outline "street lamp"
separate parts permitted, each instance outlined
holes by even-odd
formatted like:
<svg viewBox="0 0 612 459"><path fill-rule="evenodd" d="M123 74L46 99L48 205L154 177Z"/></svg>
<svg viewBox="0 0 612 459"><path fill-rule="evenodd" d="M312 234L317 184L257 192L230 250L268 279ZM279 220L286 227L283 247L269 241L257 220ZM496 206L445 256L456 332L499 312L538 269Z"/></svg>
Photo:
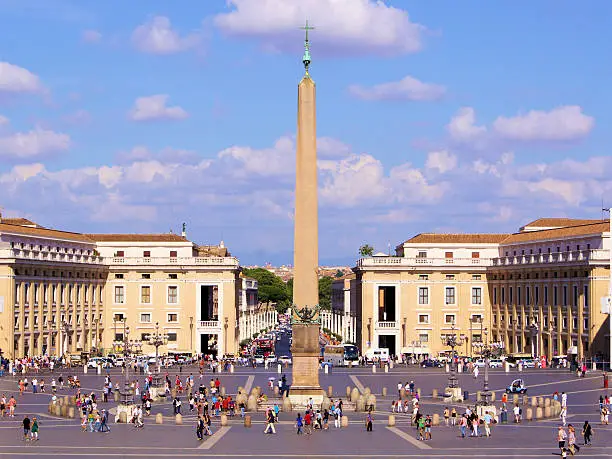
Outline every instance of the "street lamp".
<svg viewBox="0 0 612 459"><path fill-rule="evenodd" d="M159 322L156 322L155 327L155 333L147 335L146 339L150 345L154 346L156 351L155 359L156 365L156 374L154 378L154 382L156 387L160 387L160 373L159 354L158 350L160 346L167 344L169 336L165 333L161 334L159 332Z"/></svg>
<svg viewBox="0 0 612 459"><path fill-rule="evenodd" d="M133 393L132 393L129 382L129 378L130 358L132 353L136 353L142 348L142 342L134 340L130 341L129 339L130 329L126 324L126 318L124 317L121 321L123 324L124 329L123 340L123 351L125 362L124 390L121 394L122 397L121 404L126 405L132 405L134 401Z"/></svg>
<svg viewBox="0 0 612 459"><path fill-rule="evenodd" d="M455 324L454 319L451 324L451 334L441 334L441 339L444 346L451 347L451 371L449 377L449 387L454 388L458 387L457 379L456 375L455 352L455 347L461 346L465 337L463 334L461 337L457 337L455 330Z"/></svg>
<svg viewBox="0 0 612 459"><path fill-rule="evenodd" d="M224 354L228 354L227 349L227 339L228 321L229 321L228 317L225 317L224 322Z"/></svg>
<svg viewBox="0 0 612 459"><path fill-rule="evenodd" d="M189 317L190 325L190 351L194 352L193 351L193 325L194 327L193 320L194 320L193 316L191 316Z"/></svg>
<svg viewBox="0 0 612 459"><path fill-rule="evenodd" d="M531 334L531 339L532 357L537 358L539 354L538 346L539 342L538 336L539 328L536 315L530 317L530 326L529 326Z"/></svg>
<svg viewBox="0 0 612 459"><path fill-rule="evenodd" d="M484 341L474 344L474 347L479 348L481 357L485 358L485 369L482 396L482 400L478 404L485 406L489 406L489 401L491 394L489 387L488 372L491 358L499 356L503 347L503 343L489 343L488 338L488 330L485 326L484 331Z"/></svg>

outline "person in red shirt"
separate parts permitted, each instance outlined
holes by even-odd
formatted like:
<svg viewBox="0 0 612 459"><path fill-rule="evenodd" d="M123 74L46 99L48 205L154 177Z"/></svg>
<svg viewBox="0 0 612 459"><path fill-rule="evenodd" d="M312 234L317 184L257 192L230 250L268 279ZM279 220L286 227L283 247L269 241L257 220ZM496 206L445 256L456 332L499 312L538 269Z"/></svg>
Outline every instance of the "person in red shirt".
<svg viewBox="0 0 612 459"><path fill-rule="evenodd" d="M304 416L304 432L309 435L312 433L312 416L310 412L311 411L306 411L306 412Z"/></svg>

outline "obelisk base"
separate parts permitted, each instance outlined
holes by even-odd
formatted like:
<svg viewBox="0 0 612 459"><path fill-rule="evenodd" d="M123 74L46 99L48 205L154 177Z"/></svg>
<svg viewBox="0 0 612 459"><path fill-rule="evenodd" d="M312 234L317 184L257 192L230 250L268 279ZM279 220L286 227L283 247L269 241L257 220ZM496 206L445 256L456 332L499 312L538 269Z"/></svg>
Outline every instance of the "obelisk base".
<svg viewBox="0 0 612 459"><path fill-rule="evenodd" d="M294 408L301 408L305 407L311 398L314 406L320 407L325 394L319 383L319 358L320 354L319 337L319 324L298 324L293 324L292 369L292 383L289 394L289 398Z"/></svg>

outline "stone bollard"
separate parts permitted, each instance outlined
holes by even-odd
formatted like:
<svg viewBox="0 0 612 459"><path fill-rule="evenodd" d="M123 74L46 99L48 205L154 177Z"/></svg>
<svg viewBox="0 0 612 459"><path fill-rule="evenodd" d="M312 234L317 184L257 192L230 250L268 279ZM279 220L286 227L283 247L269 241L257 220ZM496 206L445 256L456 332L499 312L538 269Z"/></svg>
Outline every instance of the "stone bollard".
<svg viewBox="0 0 612 459"><path fill-rule="evenodd" d="M389 371L389 366L387 363L384 368L385 373L388 373Z"/></svg>
<svg viewBox="0 0 612 459"><path fill-rule="evenodd" d="M87 374L88 368L86 364L85 364L83 368L84 375L85 374Z"/></svg>
<svg viewBox="0 0 612 459"><path fill-rule="evenodd" d="M533 407L537 407L537 397L533 396L531 398L531 406Z"/></svg>
<svg viewBox="0 0 612 459"><path fill-rule="evenodd" d="M348 416L344 415L343 415L341 419L341 427L348 427L349 423L349 421Z"/></svg>
<svg viewBox="0 0 612 459"><path fill-rule="evenodd" d="M517 394L513 394L513 403L519 403L519 395Z"/></svg>
<svg viewBox="0 0 612 459"><path fill-rule="evenodd" d="M495 391L491 391L490 400L491 402L495 402L496 398L496 396Z"/></svg>
<svg viewBox="0 0 612 459"><path fill-rule="evenodd" d="M327 374L329 373L329 365L324 365L324 373Z"/></svg>
<svg viewBox="0 0 612 459"><path fill-rule="evenodd" d="M388 420L388 426L391 427L395 426L396 424L396 420L395 415L389 415Z"/></svg>
<svg viewBox="0 0 612 459"><path fill-rule="evenodd" d="M279 396L280 392L280 390L278 386L276 384L273 389L274 394L277 398Z"/></svg>
<svg viewBox="0 0 612 459"><path fill-rule="evenodd" d="M403 400L406 396L406 390L403 388L402 388L399 393L400 395L400 399L402 399Z"/></svg>
<svg viewBox="0 0 612 459"><path fill-rule="evenodd" d="M63 417L67 417L67 412L68 406L66 405L62 405L61 408L61 416Z"/></svg>
<svg viewBox="0 0 612 459"><path fill-rule="evenodd" d="M438 391L437 389L433 389L432 392L432 399L435 400L438 398Z"/></svg>
<svg viewBox="0 0 612 459"><path fill-rule="evenodd" d="M292 410L292 405L291 401L289 397L284 397L283 400L282 411L285 412L291 412Z"/></svg>
<svg viewBox="0 0 612 459"><path fill-rule="evenodd" d="M551 399L549 398L545 398L544 401L544 407L550 407L551 405Z"/></svg>
<svg viewBox="0 0 612 459"><path fill-rule="evenodd" d="M419 400L421 399L421 388L417 388L417 390L416 390Z"/></svg>
<svg viewBox="0 0 612 459"><path fill-rule="evenodd" d="M279 363L277 366L277 373L280 374L282 373L282 364Z"/></svg>
<svg viewBox="0 0 612 459"><path fill-rule="evenodd" d="M508 373L510 368L509 364L506 360L504 363L504 368L506 373Z"/></svg>
<svg viewBox="0 0 612 459"><path fill-rule="evenodd" d="M67 407L67 417L70 419L74 419L75 417L75 408L74 406L71 406Z"/></svg>
<svg viewBox="0 0 612 459"><path fill-rule="evenodd" d="M547 418L551 418L552 416L552 410L550 406L545 406L544 409L544 417Z"/></svg>
<svg viewBox="0 0 612 459"><path fill-rule="evenodd" d="M331 407L331 402L330 398L324 396L321 405L321 410L329 410Z"/></svg>
<svg viewBox="0 0 612 459"><path fill-rule="evenodd" d="M394 368L394 362L392 359L389 364L391 370L392 369Z"/></svg>
<svg viewBox="0 0 612 459"><path fill-rule="evenodd" d="M55 406L53 402L49 402L48 407L48 412L49 414L53 414L54 410L54 406Z"/></svg>
<svg viewBox="0 0 612 459"><path fill-rule="evenodd" d="M67 406L71 404L71 401L69 396L64 396L63 399L62 405L66 405Z"/></svg>
<svg viewBox="0 0 612 459"><path fill-rule="evenodd" d="M445 372L448 373L449 373L450 369L449 365L447 362L445 365Z"/></svg>
<svg viewBox="0 0 612 459"><path fill-rule="evenodd" d="M162 413L157 413L155 417L155 423L158 424L163 424L163 417Z"/></svg>
<svg viewBox="0 0 612 459"><path fill-rule="evenodd" d="M351 392L351 388L352 387L348 386L346 388L346 397L350 399Z"/></svg>
<svg viewBox="0 0 612 459"><path fill-rule="evenodd" d="M182 425L183 423L183 419L181 414L176 414L175 417L175 424L178 425Z"/></svg>
<svg viewBox="0 0 612 459"><path fill-rule="evenodd" d="M525 411L526 411L526 414L525 419L528 421L532 421L533 419L533 409L532 407L528 407Z"/></svg>
<svg viewBox="0 0 612 459"><path fill-rule="evenodd" d="M328 388L327 393L328 397L332 397L333 395L333 386L329 385Z"/></svg>
<svg viewBox="0 0 612 459"><path fill-rule="evenodd" d="M367 386L364 390L363 395L366 396L370 395L372 393L370 388L368 387Z"/></svg>
<svg viewBox="0 0 612 459"><path fill-rule="evenodd" d="M355 404L355 411L357 412L361 411L362 413L365 409L365 399L363 395L357 399L357 400Z"/></svg>
<svg viewBox="0 0 612 459"><path fill-rule="evenodd" d="M523 405L528 405L529 403L529 397L526 395L524 395L522 399Z"/></svg>
<svg viewBox="0 0 612 459"><path fill-rule="evenodd" d="M457 365L457 371L458 373L462 373L463 371L463 365Z"/></svg>
<svg viewBox="0 0 612 459"><path fill-rule="evenodd" d="M482 395L481 391L477 391L476 396L477 402L480 402L482 399Z"/></svg>
<svg viewBox="0 0 612 459"><path fill-rule="evenodd" d="M97 374L100 375L102 371L102 368L100 364L98 364L97 367Z"/></svg>
<svg viewBox="0 0 612 459"><path fill-rule="evenodd" d="M438 413L434 413L433 415L432 422L433 426L439 426L440 424L440 417Z"/></svg>
<svg viewBox="0 0 612 459"><path fill-rule="evenodd" d="M227 426L228 424L228 416L225 414L221 414L220 420L221 426Z"/></svg>
<svg viewBox="0 0 612 459"><path fill-rule="evenodd" d="M250 428L252 425L252 420L251 415L245 415L244 422L244 426L248 428Z"/></svg>
<svg viewBox="0 0 612 459"><path fill-rule="evenodd" d="M174 386L171 390L171 395L173 399L176 398L177 392L176 388Z"/></svg>
<svg viewBox="0 0 612 459"><path fill-rule="evenodd" d="M252 394L248 397L247 404L247 410L249 411L253 411L253 412L257 411L257 397L253 394Z"/></svg>
<svg viewBox="0 0 612 459"><path fill-rule="evenodd" d="M234 364L231 364L230 367L230 373L234 373L235 367L234 369Z"/></svg>
<svg viewBox="0 0 612 459"><path fill-rule="evenodd" d="M372 366L372 373L376 373L376 366L374 363Z"/></svg>
<svg viewBox="0 0 612 459"><path fill-rule="evenodd" d="M119 420L118 418L119 423L123 423L126 424L127 422L127 412L123 411L122 410L119 414Z"/></svg>
<svg viewBox="0 0 612 459"><path fill-rule="evenodd" d="M359 395L359 390L355 387L354 387L351 392L350 397L350 401L354 403L355 402L358 400L360 393Z"/></svg>
<svg viewBox="0 0 612 459"><path fill-rule="evenodd" d="M538 407L544 407L544 398L542 397L538 397Z"/></svg>
<svg viewBox="0 0 612 459"><path fill-rule="evenodd" d="M536 410L536 419L539 420L543 418L543 409L541 407L537 407Z"/></svg>
<svg viewBox="0 0 612 459"><path fill-rule="evenodd" d="M220 393L222 397L225 397L226 395L226 390L225 386L221 386L220 389Z"/></svg>

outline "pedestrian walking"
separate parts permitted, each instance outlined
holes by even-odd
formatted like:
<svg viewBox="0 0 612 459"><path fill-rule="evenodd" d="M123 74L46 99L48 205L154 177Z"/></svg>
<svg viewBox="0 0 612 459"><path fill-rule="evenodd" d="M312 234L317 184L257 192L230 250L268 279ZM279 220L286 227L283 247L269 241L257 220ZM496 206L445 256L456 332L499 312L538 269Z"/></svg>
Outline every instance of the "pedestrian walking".
<svg viewBox="0 0 612 459"><path fill-rule="evenodd" d="M369 411L368 412L366 418L366 431L368 432L372 432L373 430L373 419L371 410Z"/></svg>
<svg viewBox="0 0 612 459"><path fill-rule="evenodd" d="M575 429L572 424L568 424L568 448L572 456L577 452L579 452L580 448L577 444L576 441L576 436Z"/></svg>
<svg viewBox="0 0 612 459"><path fill-rule="evenodd" d="M558 429L557 436L558 446L562 454L565 450L565 447L567 438L567 434L563 426L559 426Z"/></svg>
<svg viewBox="0 0 612 459"><path fill-rule="evenodd" d="M28 417L27 414L23 419L22 423L23 427L23 439L26 441L30 440L29 439L30 432L31 426L31 421Z"/></svg>
<svg viewBox="0 0 612 459"><path fill-rule="evenodd" d="M298 413L296 420L296 425L295 423L296 430L296 434L303 434L302 427L303 429L303 419L301 415L301 413Z"/></svg>
<svg viewBox="0 0 612 459"><path fill-rule="evenodd" d="M591 445L591 441L593 433L592 427L591 426L588 421L585 421L583 426L582 433L582 434L584 438L584 444L587 445Z"/></svg>
<svg viewBox="0 0 612 459"><path fill-rule="evenodd" d="M268 410L267 417L267 423L266 427L264 431L264 434L273 433L271 434L276 434L275 425L274 427L275 420L275 416L273 411L272 410Z"/></svg>

